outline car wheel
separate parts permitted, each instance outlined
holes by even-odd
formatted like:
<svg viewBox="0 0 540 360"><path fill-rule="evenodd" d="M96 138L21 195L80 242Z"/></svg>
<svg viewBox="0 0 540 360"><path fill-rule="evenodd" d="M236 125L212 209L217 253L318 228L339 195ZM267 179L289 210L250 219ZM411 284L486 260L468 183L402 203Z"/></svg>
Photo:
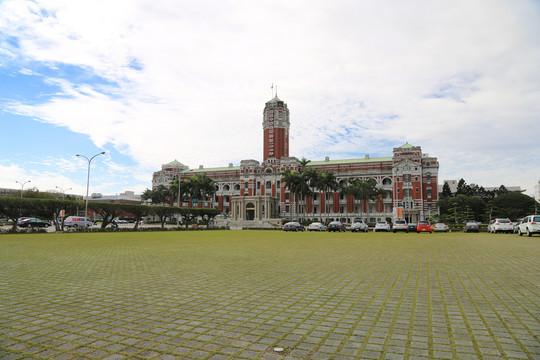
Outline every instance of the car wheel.
<svg viewBox="0 0 540 360"><path fill-rule="evenodd" d="M523 235L523 232L522 234L521 229L518 229L518 235L521 236Z"/></svg>
<svg viewBox="0 0 540 360"><path fill-rule="evenodd" d="M532 234L529 229L528 227L526 230L526 233L529 238L530 236L531 238Z"/></svg>

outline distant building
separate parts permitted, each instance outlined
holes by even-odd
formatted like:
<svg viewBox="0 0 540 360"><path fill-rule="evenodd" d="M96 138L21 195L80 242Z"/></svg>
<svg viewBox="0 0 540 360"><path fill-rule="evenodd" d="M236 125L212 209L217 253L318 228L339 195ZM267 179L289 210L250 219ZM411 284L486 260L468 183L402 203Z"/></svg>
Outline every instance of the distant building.
<svg viewBox="0 0 540 360"><path fill-rule="evenodd" d="M114 195L103 195L99 193L93 193L88 199L89 202L104 202L110 203L133 204L141 204L141 196L136 194L132 191L124 191L126 192Z"/></svg>
<svg viewBox="0 0 540 360"><path fill-rule="evenodd" d="M291 195L284 185L281 174L287 169L298 172L300 169L299 158L289 156L289 140L290 114L287 104L276 96L267 102L263 111L263 162L251 159L241 161L239 166L235 166L231 163L225 167L192 169L176 160L163 165L161 169L153 174L152 184L153 188L163 185L169 187L177 177L183 179L203 173L212 178L216 184L216 193L214 198L198 204L197 206L215 206L233 220L257 220L296 217L312 221L325 219L352 222L356 218L363 218L371 223L380 220L390 221L395 217L401 216L412 222L426 218L438 212L436 204L438 197L438 174L439 164L437 158L423 153L421 148L407 143L393 149L391 156L372 158L368 155L360 159L347 159L331 160L328 156L324 160L312 161L307 165L321 172L334 172L338 182L342 184L353 178L364 180L371 178L375 179L379 187L384 189L384 194L375 200L355 200L352 195L346 196L338 192L318 193L303 199Z"/></svg>

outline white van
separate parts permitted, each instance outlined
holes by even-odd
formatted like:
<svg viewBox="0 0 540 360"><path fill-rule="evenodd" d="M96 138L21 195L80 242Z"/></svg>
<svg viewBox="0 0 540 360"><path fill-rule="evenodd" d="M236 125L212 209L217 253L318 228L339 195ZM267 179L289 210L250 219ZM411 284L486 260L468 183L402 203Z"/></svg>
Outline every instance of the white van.
<svg viewBox="0 0 540 360"><path fill-rule="evenodd" d="M73 228L81 227L85 227L83 226L89 227L93 225L92 221L91 220L84 217L70 216L64 220L64 226L69 228L70 227L75 227Z"/></svg>

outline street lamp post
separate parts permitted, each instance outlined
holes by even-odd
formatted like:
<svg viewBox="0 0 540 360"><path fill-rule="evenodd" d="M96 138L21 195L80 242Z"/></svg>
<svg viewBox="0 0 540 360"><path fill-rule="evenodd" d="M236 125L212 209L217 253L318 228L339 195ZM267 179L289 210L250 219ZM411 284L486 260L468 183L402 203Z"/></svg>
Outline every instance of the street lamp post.
<svg viewBox="0 0 540 360"><path fill-rule="evenodd" d="M17 181L15 182L21 185L21 200L23 196L23 189L25 184L31 182L29 179L28 181L24 182L25 183Z"/></svg>
<svg viewBox="0 0 540 360"><path fill-rule="evenodd" d="M63 200L65 197L65 191L72 190L72 188L64 189L57 186L55 187L61 191L63 195Z"/></svg>
<svg viewBox="0 0 540 360"><path fill-rule="evenodd" d="M179 174L177 178L178 180L178 184L177 201L179 209L181 206L181 202L180 204L181 199L180 192L180 183L181 181L180 176ZM177 219L177 226L179 226L179 222L180 214L178 214Z"/></svg>
<svg viewBox="0 0 540 360"><path fill-rule="evenodd" d="M85 218L88 219L87 211L88 205L89 186L90 170L90 165L92 160L97 156L105 154L105 152L101 152L97 154L96 154L89 159L89 158L83 155L78 154L75 156L85 158L88 162L87 182L86 200L85 205Z"/></svg>

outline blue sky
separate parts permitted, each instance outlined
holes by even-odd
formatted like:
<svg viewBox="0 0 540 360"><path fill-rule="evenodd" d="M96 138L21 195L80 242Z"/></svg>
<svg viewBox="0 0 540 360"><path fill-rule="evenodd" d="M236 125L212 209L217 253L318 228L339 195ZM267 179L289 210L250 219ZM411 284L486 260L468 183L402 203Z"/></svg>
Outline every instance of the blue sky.
<svg viewBox="0 0 540 360"><path fill-rule="evenodd" d="M390 156L393 148L408 142L422 147L424 152L440 159L440 179L462 179L485 186L520 186L531 194L540 177L540 149L538 138L540 115L540 9L537 1L488 0L424 1L283 1L158 1L0 0L0 188L19 188L18 181L45 192L59 187L81 195L86 192L86 161L74 155L107 153L92 160L90 193L116 194L128 190L138 193L151 186L152 173L175 158L191 168L236 165L243 159L262 159L262 109L272 96L271 83L278 84L278 96L288 103L291 115L291 155L312 160L385 156Z"/></svg>

